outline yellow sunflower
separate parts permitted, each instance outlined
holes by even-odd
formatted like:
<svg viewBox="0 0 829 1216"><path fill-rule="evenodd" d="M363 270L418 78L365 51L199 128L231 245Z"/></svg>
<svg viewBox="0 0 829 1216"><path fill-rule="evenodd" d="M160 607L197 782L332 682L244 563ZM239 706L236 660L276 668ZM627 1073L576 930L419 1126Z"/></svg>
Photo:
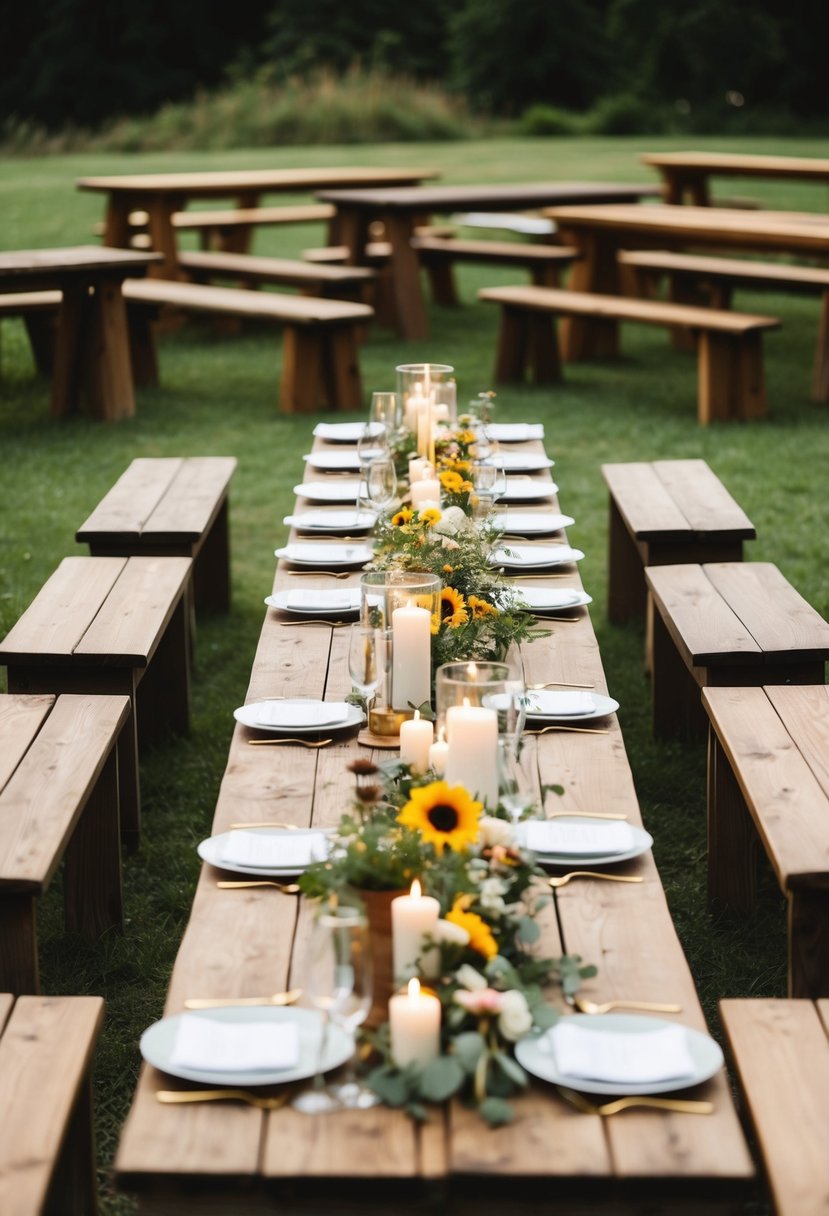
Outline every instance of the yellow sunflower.
<svg viewBox="0 0 829 1216"><path fill-rule="evenodd" d="M404 507L399 510L392 518L391 522L393 526L401 526L410 522L413 517L413 511L409 508Z"/></svg>
<svg viewBox="0 0 829 1216"><path fill-rule="evenodd" d="M440 510L434 507L430 507L420 512L420 522L430 527L439 522L442 517Z"/></svg>
<svg viewBox="0 0 829 1216"><path fill-rule="evenodd" d="M446 920L464 929L469 935L469 947L488 959L494 957L498 952L497 944L488 925L479 915L465 910L466 897L459 897L455 902L452 909L446 914Z"/></svg>
<svg viewBox="0 0 829 1216"><path fill-rule="evenodd" d="M409 802L402 808L397 817L397 821L405 826L418 830L426 843L432 843L440 854L447 846L454 851L461 851L478 840L478 823L483 807L482 803L475 800L463 786L449 787L445 781L437 781L412 790Z"/></svg>
<svg viewBox="0 0 829 1216"><path fill-rule="evenodd" d="M461 491L463 484L463 479L458 472L447 470L440 473L439 478L443 489L448 493L457 493Z"/></svg>
<svg viewBox="0 0 829 1216"><path fill-rule="evenodd" d="M498 615L498 608L477 596L470 595L467 600L467 606L471 610L473 619L479 619Z"/></svg>
<svg viewBox="0 0 829 1216"><path fill-rule="evenodd" d="M469 616L464 599L460 592L448 585L441 591L441 620L450 628L456 628L468 621Z"/></svg>

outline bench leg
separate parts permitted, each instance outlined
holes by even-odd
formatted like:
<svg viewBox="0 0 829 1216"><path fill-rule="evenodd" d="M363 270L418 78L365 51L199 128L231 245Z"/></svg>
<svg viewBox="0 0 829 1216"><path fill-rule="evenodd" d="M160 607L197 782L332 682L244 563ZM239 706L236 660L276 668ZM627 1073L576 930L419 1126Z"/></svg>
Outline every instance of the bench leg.
<svg viewBox="0 0 829 1216"><path fill-rule="evenodd" d="M311 413L317 409L320 391L322 352L322 335L314 329L307 331L299 327L289 325L284 328L283 358L279 405L283 413Z"/></svg>
<svg viewBox="0 0 829 1216"><path fill-rule="evenodd" d="M54 363L55 337L55 320L54 316L40 314L30 314L23 317L30 344L36 369L41 374L48 377L52 375Z"/></svg>
<svg viewBox="0 0 829 1216"><path fill-rule="evenodd" d="M707 789L708 879L708 903L711 910L724 908L743 913L749 912L754 905L756 894L756 858L758 838L750 813L730 763L713 728L709 727Z"/></svg>
<svg viewBox="0 0 829 1216"><path fill-rule="evenodd" d="M643 562L636 543L631 536L614 500L611 496L609 502L608 598L608 619L614 623L621 623L630 619L643 616L646 608L647 592L643 570Z"/></svg>
<svg viewBox="0 0 829 1216"><path fill-rule="evenodd" d="M1 893L0 898L0 991L17 995L39 993L39 972L36 933L36 897L29 893Z"/></svg>
<svg viewBox="0 0 829 1216"><path fill-rule="evenodd" d="M825 404L829 401L829 292L824 292L821 299L821 306L812 380L812 400Z"/></svg>
<svg viewBox="0 0 829 1216"><path fill-rule="evenodd" d="M711 307L710 295L702 289L697 281L686 276L673 274L670 279L668 298L670 302L697 307ZM696 333L684 326L670 328L670 341L673 349L685 351L695 351L697 347Z"/></svg>
<svg viewBox="0 0 829 1216"><path fill-rule="evenodd" d="M229 516L228 500L226 496L194 562L193 575L195 605L200 609L206 608L212 611L226 612L230 609L231 587L230 569Z"/></svg>
<svg viewBox="0 0 829 1216"><path fill-rule="evenodd" d="M460 303L452 262L444 258L438 260L422 259L422 263L429 280L432 297L435 303L444 307L458 307Z"/></svg>
<svg viewBox="0 0 829 1216"><path fill-rule="evenodd" d="M671 739L679 736L700 739L705 737L707 716L702 708L698 684L686 667L659 612L653 609L652 652L653 735L655 739Z"/></svg>
<svg viewBox="0 0 829 1216"><path fill-rule="evenodd" d="M157 347L155 334L156 328L154 313L150 309L139 306L129 306L128 311L128 321L131 365L134 382L136 386L157 386L159 382Z"/></svg>
<svg viewBox="0 0 829 1216"><path fill-rule="evenodd" d="M744 421L765 416L768 410L765 388L762 353L762 335L758 332L742 335L736 338L720 334L700 333L698 351L698 421L702 426L717 421L737 420Z"/></svg>
<svg viewBox="0 0 829 1216"><path fill-rule="evenodd" d="M87 1076L83 1079L52 1180L42 1216L96 1216L97 1210L96 1161L91 1078Z"/></svg>
<svg viewBox="0 0 829 1216"><path fill-rule="evenodd" d="M189 733L190 711L190 664L189 605L186 595L182 594L137 689L138 732L141 749L164 740L170 732L184 737Z"/></svg>
<svg viewBox="0 0 829 1216"><path fill-rule="evenodd" d="M499 383L523 382L529 373L537 383L555 383L561 381L561 368L556 328L554 318L548 314L503 306L502 310L496 358L495 379Z"/></svg>
<svg viewBox="0 0 829 1216"><path fill-rule="evenodd" d="M112 926L123 927L123 907L117 748L113 748L81 815L66 849L64 880L65 921L67 929L96 938Z"/></svg>
<svg viewBox="0 0 829 1216"><path fill-rule="evenodd" d="M552 288L558 288L560 285L560 273L559 266L554 263L550 263L531 268L531 282L536 286Z"/></svg>
<svg viewBox="0 0 829 1216"><path fill-rule="evenodd" d="M829 996L829 893L817 890L789 890L788 924L789 970L789 996L795 998L824 998Z"/></svg>
<svg viewBox="0 0 829 1216"><path fill-rule="evenodd" d="M322 381L325 404L332 409L362 409L362 385L360 371L356 325L339 325L325 331L322 336Z"/></svg>

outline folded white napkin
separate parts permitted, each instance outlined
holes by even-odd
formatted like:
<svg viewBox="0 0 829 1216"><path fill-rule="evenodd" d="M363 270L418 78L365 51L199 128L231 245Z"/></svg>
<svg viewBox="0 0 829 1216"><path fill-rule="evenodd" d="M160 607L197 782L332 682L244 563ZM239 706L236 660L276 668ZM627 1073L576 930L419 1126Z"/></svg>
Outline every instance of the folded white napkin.
<svg viewBox="0 0 829 1216"><path fill-rule="evenodd" d="M502 546L492 555L491 562L498 565L527 566L525 567L544 566L576 560L576 550L567 545L536 545L530 546L511 543L504 541Z"/></svg>
<svg viewBox="0 0 829 1216"><path fill-rule="evenodd" d="M337 469L359 469L359 462L356 452L352 450L341 451L327 450L303 455L303 460L318 468Z"/></svg>
<svg viewBox="0 0 829 1216"><path fill-rule="evenodd" d="M359 588L327 591L318 589L314 590L299 590L288 593L284 602L289 609L304 610L308 609L345 610L358 608L360 604L360 592Z"/></svg>
<svg viewBox="0 0 829 1216"><path fill-rule="evenodd" d="M362 422L332 423L318 422L313 429L313 435L326 441L357 442L370 427L370 434L380 434L384 427L379 423L370 423Z"/></svg>
<svg viewBox="0 0 829 1216"><path fill-rule="evenodd" d="M324 702L298 699L279 701L264 701L257 708L257 721L263 725L284 728L325 726L346 721L350 707L344 702Z"/></svg>
<svg viewBox="0 0 829 1216"><path fill-rule="evenodd" d="M184 1013L179 1019L169 1061L172 1068L182 1068L231 1072L255 1070L276 1070L296 1067L300 1059L298 1026L295 1021L264 1021L246 1020L240 1023L228 1022Z"/></svg>
<svg viewBox="0 0 829 1216"><path fill-rule="evenodd" d="M308 527L350 528L362 526L371 526L374 521L374 516L366 512L361 512L359 517L356 510L328 509L319 509L298 514L285 516L282 523L299 528Z"/></svg>
<svg viewBox="0 0 829 1216"><path fill-rule="evenodd" d="M685 1028L678 1025L665 1026L651 1031L628 1033L585 1029L566 1017L558 1022L548 1033L559 1072L565 1076L621 1084L642 1084L687 1079L693 1076L695 1065L688 1046Z"/></svg>
<svg viewBox="0 0 829 1216"><path fill-rule="evenodd" d="M563 608L577 604L581 597L578 591L562 588L558 589L516 585L514 589L520 600L530 608L543 609Z"/></svg>
<svg viewBox="0 0 829 1216"><path fill-rule="evenodd" d="M527 693L527 713L545 716L578 717L594 712L596 707L595 699L590 692L581 690L564 690L546 689Z"/></svg>
<svg viewBox="0 0 829 1216"><path fill-rule="evenodd" d="M534 439L544 439L544 424L510 423L492 423L487 426L487 434L494 440L504 442L515 442L528 441Z"/></svg>
<svg viewBox="0 0 829 1216"><path fill-rule="evenodd" d="M293 487L293 491L297 496L313 500L317 499L325 501L354 503L360 484L359 480L355 479L342 478L324 482L312 481L299 483Z"/></svg>
<svg viewBox="0 0 829 1216"><path fill-rule="evenodd" d="M501 452L496 458L497 462L506 470L528 470L552 467L554 462L542 454L529 452Z"/></svg>
<svg viewBox="0 0 829 1216"><path fill-rule="evenodd" d="M326 858L328 847L328 837L322 832L260 832L249 830L233 830L228 833L223 845L220 861L225 864L267 868L302 869L314 861Z"/></svg>
<svg viewBox="0 0 829 1216"><path fill-rule="evenodd" d="M629 824L621 822L593 823L568 823L560 821L528 820L525 826L526 847L538 853L559 854L570 854L577 856L601 855L626 852L633 847L634 834Z"/></svg>

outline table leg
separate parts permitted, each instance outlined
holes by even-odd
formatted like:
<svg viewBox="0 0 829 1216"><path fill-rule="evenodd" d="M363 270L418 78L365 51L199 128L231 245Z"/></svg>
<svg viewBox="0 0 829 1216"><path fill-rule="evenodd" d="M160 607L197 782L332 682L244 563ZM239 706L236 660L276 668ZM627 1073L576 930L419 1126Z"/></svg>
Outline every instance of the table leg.
<svg viewBox="0 0 829 1216"><path fill-rule="evenodd" d="M112 421L135 416L136 409L131 362L128 322L120 281L107 279L96 283L91 299L90 318L83 355L85 368L85 387L90 411L95 417L105 421Z"/></svg>
<svg viewBox="0 0 829 1216"><path fill-rule="evenodd" d="M829 900L825 891L799 889L789 892L788 932L789 974L789 996L795 998L823 998L829 995Z"/></svg>
<svg viewBox="0 0 829 1216"><path fill-rule="evenodd" d="M90 303L88 284L84 281L65 285L62 291L62 302L59 309L54 353L51 412L53 418L76 412L80 401L83 363L81 352L85 345L89 325Z"/></svg>
<svg viewBox="0 0 829 1216"><path fill-rule="evenodd" d="M130 235L129 215L136 205L135 200L126 195L116 194L111 194L108 200L104 225L104 244L109 247L126 249L130 247Z"/></svg>
<svg viewBox="0 0 829 1216"><path fill-rule="evenodd" d="M384 216L387 237L391 245L391 259L395 305L397 314L397 328L400 335L409 340L419 340L428 337L428 324L426 310L420 282L420 265L418 255L411 245L414 226L410 215L390 213Z"/></svg>
<svg viewBox="0 0 829 1216"><path fill-rule="evenodd" d="M163 262L159 265L149 267L149 276L168 278L182 278L178 264L177 243L172 218L174 212L183 209L185 202L183 197L176 195L162 195L148 200L145 205L148 215L148 226L152 250L162 254Z"/></svg>
<svg viewBox="0 0 829 1216"><path fill-rule="evenodd" d="M579 255L572 266L570 284L571 290L614 295L619 295L621 290L619 270L617 262L617 242L613 234L602 231L569 230L563 226L559 234L563 243L576 248ZM562 357L568 362L600 357L615 357L619 351L618 322L581 318L562 318L560 334Z"/></svg>

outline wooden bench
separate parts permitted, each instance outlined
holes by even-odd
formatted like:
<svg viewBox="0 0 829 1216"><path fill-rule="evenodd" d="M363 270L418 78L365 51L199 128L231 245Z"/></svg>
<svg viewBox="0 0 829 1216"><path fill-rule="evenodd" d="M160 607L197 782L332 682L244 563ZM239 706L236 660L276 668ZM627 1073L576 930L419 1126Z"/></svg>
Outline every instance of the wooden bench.
<svg viewBox="0 0 829 1216"><path fill-rule="evenodd" d="M746 1111L754 1131L756 1146L764 1168L776 1216L817 1216L829 1211L829 1104L829 1000L727 999L719 1003L721 1020L732 1056Z"/></svg>
<svg viewBox="0 0 829 1216"><path fill-rule="evenodd" d="M51 376L54 362L55 324L63 295L57 290L40 291L0 294L0 321L5 317L19 317L23 319L29 339L36 368L42 375Z"/></svg>
<svg viewBox="0 0 829 1216"><path fill-rule="evenodd" d="M7 1216L93 1216L97 1211L97 1195L91 1078L94 1052L104 1018L104 1000L98 996L19 996L0 994L0 1210Z"/></svg>
<svg viewBox="0 0 829 1216"><path fill-rule="evenodd" d="M38 898L45 893L63 857L65 921L67 929L96 937L113 926L123 926L119 821L118 746L121 733L129 733L130 701L125 695L26 695L0 694L0 991L31 993L40 991L35 912Z"/></svg>
<svg viewBox="0 0 829 1216"><path fill-rule="evenodd" d="M175 230L185 232L198 232L203 249L213 249L229 252L244 252L249 244L251 229L262 226L331 222L336 211L331 204L309 204L228 209L220 210L194 209L174 213L172 221Z"/></svg>
<svg viewBox="0 0 829 1216"><path fill-rule="evenodd" d="M122 837L132 848L138 843L140 828L138 748L167 737L170 731L185 735L189 727L189 617L186 596L193 561L182 557L75 557L65 557L0 644L0 665L8 668L8 691L20 693L66 692L128 695L132 707L131 724L120 733L118 747Z"/></svg>
<svg viewBox="0 0 829 1216"><path fill-rule="evenodd" d="M160 458L135 458L74 535L77 542L87 543L92 556L176 556L193 558L194 607L226 612L230 606L230 556L228 518L228 492L238 461L231 457Z"/></svg>
<svg viewBox="0 0 829 1216"><path fill-rule="evenodd" d="M530 371L538 383L554 383L562 380L555 316L613 322L634 322L667 327L686 327L696 332L698 340L698 422L703 425L722 420L746 420L763 416L767 411L762 354L762 333L780 326L779 319L662 302L530 286L508 286L481 289L479 299L502 305L502 314L494 379L500 382L521 382Z"/></svg>
<svg viewBox="0 0 829 1216"><path fill-rule="evenodd" d="M446 239L430 236L419 236L412 239L412 247L417 251L421 264L428 272L435 302L444 306L457 306L459 299L452 268L456 262L461 262L497 266L520 267L529 271L533 284L553 288L558 286L560 271L574 260L575 254L573 250L561 246L489 240Z"/></svg>
<svg viewBox="0 0 829 1216"><path fill-rule="evenodd" d="M703 689L702 700L710 721L708 792L708 888L710 905L744 913L752 909L755 897L755 855L759 845L766 853L788 905L789 994L798 997L829 997L829 689L823 683L803 686L715 687Z"/></svg>
<svg viewBox="0 0 829 1216"><path fill-rule="evenodd" d="M178 259L180 268L196 282L209 282L215 279L232 279L247 287L264 284L298 287L305 295L363 300L370 293L376 276L372 268L318 264L298 259L253 256L249 254L228 252L181 252Z"/></svg>
<svg viewBox="0 0 829 1216"><path fill-rule="evenodd" d="M700 701L700 689L709 686L759 686L773 684L823 684L829 649L829 625L788 582L774 564L759 562L720 563L671 565L645 568L645 577L653 604L653 726L655 738L667 738L680 734L704 738L708 721Z"/></svg>
<svg viewBox="0 0 829 1216"><path fill-rule="evenodd" d="M170 306L184 310L274 322L285 328L279 405L284 412L315 412L321 401L332 409L358 409L363 404L358 354L358 331L373 318L373 309L360 303L188 283L157 279L125 283L124 294L130 308L130 324L133 337L133 367L139 383L155 383L158 377L155 342L148 310Z"/></svg>
<svg viewBox="0 0 829 1216"><path fill-rule="evenodd" d="M682 254L669 251L619 251L618 258L629 294L649 296L653 280L664 275L670 276L669 298L677 303L704 304L720 309L729 309L735 287L817 295L822 299L812 379L812 399L821 402L829 402L829 268L794 265L776 262Z"/></svg>

